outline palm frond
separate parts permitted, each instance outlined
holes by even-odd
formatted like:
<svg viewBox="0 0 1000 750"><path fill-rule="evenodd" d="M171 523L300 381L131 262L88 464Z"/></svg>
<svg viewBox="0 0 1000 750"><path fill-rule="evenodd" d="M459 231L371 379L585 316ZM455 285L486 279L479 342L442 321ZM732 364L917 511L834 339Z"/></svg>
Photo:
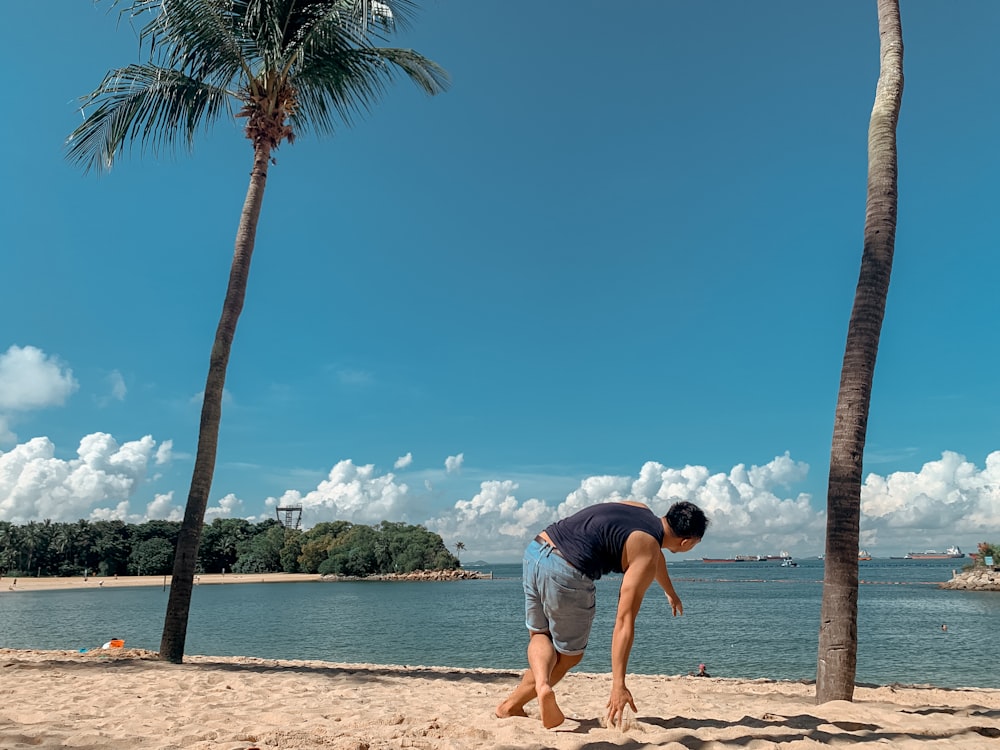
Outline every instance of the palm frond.
<svg viewBox="0 0 1000 750"><path fill-rule="evenodd" d="M127 141L138 141L142 150L149 148L156 153L162 147L174 149L182 137L189 150L199 125L208 125L224 113L232 114L229 92L193 78L179 71L148 64L137 64L110 72L95 91L82 98L81 111L92 105L97 106L66 140L67 158L87 170L109 170Z"/></svg>
<svg viewBox="0 0 1000 750"><path fill-rule="evenodd" d="M235 3L230 0L137 0L131 7L136 10L140 5L150 18L140 33L140 42L148 45L151 61L161 66L185 72L193 78L206 81L219 86L229 86L242 73L242 78L249 78L251 74L247 62L256 55L255 46L240 33L241 17Z"/></svg>
<svg viewBox="0 0 1000 750"><path fill-rule="evenodd" d="M190 146L199 123L209 124L228 108L230 96L241 101L238 114L265 118L248 120L248 136L254 138L270 132L275 146L296 131L333 132L337 120L349 125L358 114L367 113L385 92L386 86L401 72L431 96L446 90L450 81L445 69L412 50L373 46L372 41L386 36L409 18L416 3L409 0L314 0L108 0L134 22L141 22L140 49L147 49L150 61L110 72L96 91L83 98L83 111L93 110L67 141L68 159L89 168L109 169L127 141L135 141L143 148L175 147L181 141ZM377 28L379 19L392 21Z"/></svg>
<svg viewBox="0 0 1000 750"><path fill-rule="evenodd" d="M350 126L356 115L368 113L384 93L386 86L398 71L402 71L422 89L432 95L446 91L449 81L447 72L434 62L410 50L405 50L367 47L362 49L347 48L324 54L310 54L302 67L295 70L290 78L296 89L299 107L292 120L296 131L312 130L318 133L332 133L337 119Z"/></svg>
<svg viewBox="0 0 1000 750"><path fill-rule="evenodd" d="M352 7L352 18L363 28L365 36L371 33L383 38L384 32L403 30L409 27L415 14L416 4L411 0L349 0Z"/></svg>
<svg viewBox="0 0 1000 750"><path fill-rule="evenodd" d="M386 78L386 68L376 60L354 49L345 49L338 54L311 59L292 76L297 93L298 108L292 119L294 130L301 132L312 130L317 133L333 133L338 120L350 126L357 114L367 114L384 93Z"/></svg>
<svg viewBox="0 0 1000 750"><path fill-rule="evenodd" d="M450 76L446 70L435 62L410 49L378 48L372 48L363 52L372 55L398 68L404 73L419 87L430 95L434 95L445 92L450 84Z"/></svg>

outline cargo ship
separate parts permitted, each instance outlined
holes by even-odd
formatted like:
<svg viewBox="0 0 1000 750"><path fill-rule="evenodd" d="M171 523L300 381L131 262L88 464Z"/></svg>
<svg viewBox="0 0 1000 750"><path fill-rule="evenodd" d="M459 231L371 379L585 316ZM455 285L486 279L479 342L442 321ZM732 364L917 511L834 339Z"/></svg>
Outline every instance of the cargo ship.
<svg viewBox="0 0 1000 750"><path fill-rule="evenodd" d="M728 563L751 562L758 562L766 560L766 556L758 555L739 555L729 558L712 558L702 557L702 563Z"/></svg>
<svg viewBox="0 0 1000 750"><path fill-rule="evenodd" d="M783 561L792 560L792 555L788 552L783 550L777 555L768 555L764 558L769 561Z"/></svg>
<svg viewBox="0 0 1000 750"><path fill-rule="evenodd" d="M945 552L938 552L934 550L928 550L924 552L910 552L905 555L903 559L917 559L921 560L936 559L955 559L964 558L965 556L958 546L949 547Z"/></svg>

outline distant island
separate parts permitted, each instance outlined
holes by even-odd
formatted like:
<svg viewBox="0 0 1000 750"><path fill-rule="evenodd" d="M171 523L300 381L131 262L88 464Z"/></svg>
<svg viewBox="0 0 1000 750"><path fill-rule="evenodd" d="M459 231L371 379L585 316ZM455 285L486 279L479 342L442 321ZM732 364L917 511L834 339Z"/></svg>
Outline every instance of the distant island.
<svg viewBox="0 0 1000 750"><path fill-rule="evenodd" d="M440 535L418 525L386 521L370 526L341 520L321 522L305 531L272 518L256 523L236 518L217 518L203 526L196 569L196 574L238 574L299 573L359 577L384 574L406 574L414 571L459 569L460 560L447 549ZM0 574L12 578L95 577L171 575L180 522L157 520L131 525L118 520L90 522L82 519L76 523L30 522L21 526L0 520Z"/></svg>

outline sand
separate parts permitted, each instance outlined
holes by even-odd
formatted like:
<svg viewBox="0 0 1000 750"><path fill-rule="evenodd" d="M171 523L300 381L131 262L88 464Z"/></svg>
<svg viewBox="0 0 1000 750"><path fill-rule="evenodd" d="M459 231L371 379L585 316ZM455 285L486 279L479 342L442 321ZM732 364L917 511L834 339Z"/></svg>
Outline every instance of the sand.
<svg viewBox="0 0 1000 750"><path fill-rule="evenodd" d="M611 678L602 674L572 673L556 688L568 722L554 730L542 729L534 703L528 706L530 717L497 719L492 712L519 676L505 671L189 656L181 666L158 661L154 653L124 648L86 652L0 650L0 747L12 750L23 748L76 748L82 750L243 750L302 749L371 750L386 748L607 750L658 748L712 750L807 749L854 744L909 750L1000 747L1000 690L889 686L857 688L854 701L815 705L813 684L669 676L632 676L628 682L638 707L623 729L601 726Z"/></svg>
<svg viewBox="0 0 1000 750"><path fill-rule="evenodd" d="M12 592L124 587L145 586L169 586L171 576L156 575L158 576L112 576L108 577L90 576L85 579L81 576L73 577L19 577L15 579L8 576L0 577L0 595ZM264 574L239 574L228 573L198 575L195 581L196 585L215 585L245 583L267 583L320 581L320 575L312 574L268 573Z"/></svg>

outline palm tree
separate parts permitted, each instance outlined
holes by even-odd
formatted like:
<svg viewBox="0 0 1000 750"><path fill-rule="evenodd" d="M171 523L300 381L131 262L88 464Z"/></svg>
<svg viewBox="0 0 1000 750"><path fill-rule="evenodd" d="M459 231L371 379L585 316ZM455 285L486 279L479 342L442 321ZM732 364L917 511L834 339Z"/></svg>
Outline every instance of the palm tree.
<svg viewBox="0 0 1000 750"><path fill-rule="evenodd" d="M246 118L245 134L252 146L253 158L249 185L238 226L228 286L209 361L195 462L175 559L159 657L177 663L182 661L198 548L215 466L223 390L233 338L243 304L267 175L273 151L302 132L332 133L335 120L350 124L353 116L368 111L400 71L432 96L447 89L448 76L441 67L414 51L376 46L406 20L414 5L410 0L154 0L112 0L126 6L123 12L146 21L139 34L141 49L148 50L148 61L110 71L95 91L82 98L84 112L94 108L67 140L68 159L86 169L109 170L128 142L137 142L144 148L175 147L182 139L190 150L197 130L224 117Z"/></svg>
<svg viewBox="0 0 1000 750"><path fill-rule="evenodd" d="M460 553L466 549L466 545L460 541L455 542L456 557L460 557Z"/></svg>
<svg viewBox="0 0 1000 750"><path fill-rule="evenodd" d="M19 568L19 552L22 535L21 528L9 522L0 522L0 576Z"/></svg>
<svg viewBox="0 0 1000 750"><path fill-rule="evenodd" d="M55 551L63 554L63 563L69 563L71 556L75 551L76 543L76 528L73 524L63 523L57 525L52 540Z"/></svg>
<svg viewBox="0 0 1000 750"><path fill-rule="evenodd" d="M34 561L34 556L40 543L41 535L40 526L33 520L23 527L20 540L19 559L18 563L24 573L29 575ZM26 559L24 555L26 552Z"/></svg>
<svg viewBox="0 0 1000 750"><path fill-rule="evenodd" d="M867 204L862 262L848 330L833 431L828 489L826 544L817 673L817 702L852 699L856 672L857 644L858 565L862 466L872 383L892 267L897 211L897 165L896 130L903 86L903 51L899 0L877 0L880 41L880 73L869 127Z"/></svg>

